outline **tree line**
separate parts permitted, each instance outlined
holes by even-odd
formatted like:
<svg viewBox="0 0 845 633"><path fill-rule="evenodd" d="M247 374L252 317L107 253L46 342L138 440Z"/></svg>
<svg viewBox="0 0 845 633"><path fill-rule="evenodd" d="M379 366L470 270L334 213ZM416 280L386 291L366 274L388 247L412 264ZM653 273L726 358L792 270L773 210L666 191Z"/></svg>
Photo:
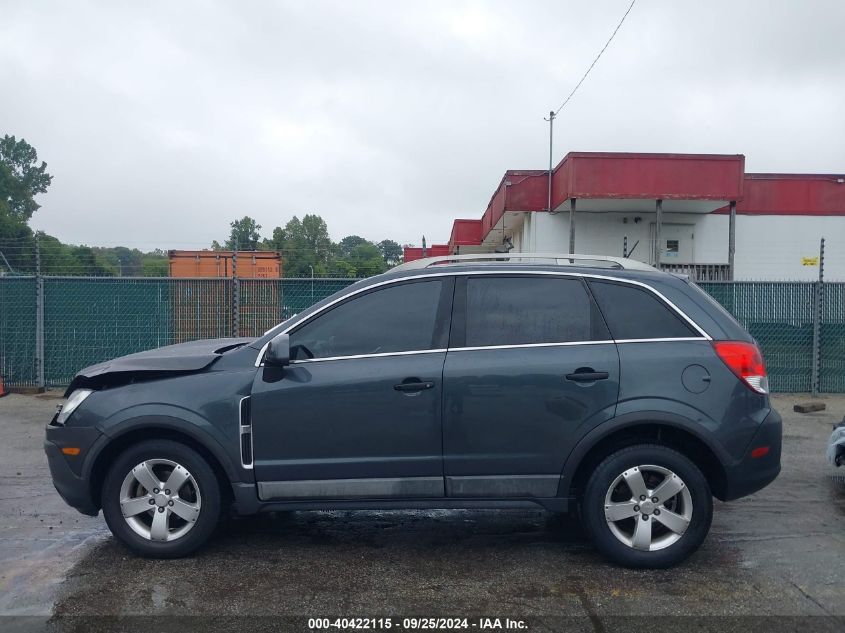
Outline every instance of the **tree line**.
<svg viewBox="0 0 845 633"><path fill-rule="evenodd" d="M249 216L230 222L230 237L222 244L214 240L211 246L212 250L267 250L281 252L284 275L288 277L365 277L381 273L402 262L403 248L394 240L385 239L376 243L356 235L348 235L336 243L330 239L326 222L317 214L306 214L301 219L295 216L284 225L275 227L270 237L261 237L260 233L262 226Z"/></svg>
<svg viewBox="0 0 845 633"><path fill-rule="evenodd" d="M36 240L40 256L40 272L45 275L126 276L169 276L169 263L166 251L159 249L147 252L122 246L106 247L67 244L42 231L36 232L28 224L40 206L35 199L37 195L46 193L52 181L45 162L39 162L36 150L24 140L7 135L0 139L0 275L36 273ZM403 247L389 238L376 243L356 235L347 236L335 243L330 239L326 222L317 214L306 214L301 219L295 215L283 226L276 226L269 237L260 236L261 226L249 215L231 222L229 238L222 243L215 241L209 246L213 250L275 250L282 254L284 275L288 277L362 277L380 273L402 262Z"/></svg>
<svg viewBox="0 0 845 633"><path fill-rule="evenodd" d="M46 193L54 177L47 172L47 163L38 161L37 151L23 139L18 140L15 136L5 135L0 141L0 274L33 274L37 272L36 239L40 251L41 273L47 275L60 275L64 274L100 276L130 275L135 276L167 276L169 268L166 254L161 249L146 253L124 247L109 248L67 244L44 232L35 232L28 224L40 206L34 198L39 194Z"/></svg>

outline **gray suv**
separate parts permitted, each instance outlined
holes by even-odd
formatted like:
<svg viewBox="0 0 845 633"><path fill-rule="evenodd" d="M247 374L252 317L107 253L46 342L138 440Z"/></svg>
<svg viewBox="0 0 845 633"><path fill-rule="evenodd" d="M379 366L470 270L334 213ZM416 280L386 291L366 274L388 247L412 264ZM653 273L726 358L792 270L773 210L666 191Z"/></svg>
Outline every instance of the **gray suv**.
<svg viewBox="0 0 845 633"><path fill-rule="evenodd" d="M150 557L182 557L208 540L225 509L244 515L265 511L409 508L543 508L555 512L577 511L596 548L613 562L632 567L667 567L684 559L700 546L710 527L714 497L727 501L750 494L769 484L780 471L781 419L770 405L765 367L756 342L728 313L690 281L629 260L587 256L498 254L421 260L354 284L254 339L218 339L175 345L120 358L81 370L67 389L67 400L47 427L45 447L56 489L70 505L91 516L101 509L113 534L133 550Z"/></svg>

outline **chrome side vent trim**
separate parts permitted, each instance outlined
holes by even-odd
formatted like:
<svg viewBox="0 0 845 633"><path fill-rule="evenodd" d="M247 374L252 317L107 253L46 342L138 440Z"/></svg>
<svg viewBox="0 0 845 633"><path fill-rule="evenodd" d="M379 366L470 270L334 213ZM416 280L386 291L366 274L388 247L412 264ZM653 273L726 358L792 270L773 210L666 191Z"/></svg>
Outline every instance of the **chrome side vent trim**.
<svg viewBox="0 0 845 633"><path fill-rule="evenodd" d="M250 397L248 396L241 399L239 405L240 452L242 466L246 469L253 469L253 444L251 422L251 416Z"/></svg>

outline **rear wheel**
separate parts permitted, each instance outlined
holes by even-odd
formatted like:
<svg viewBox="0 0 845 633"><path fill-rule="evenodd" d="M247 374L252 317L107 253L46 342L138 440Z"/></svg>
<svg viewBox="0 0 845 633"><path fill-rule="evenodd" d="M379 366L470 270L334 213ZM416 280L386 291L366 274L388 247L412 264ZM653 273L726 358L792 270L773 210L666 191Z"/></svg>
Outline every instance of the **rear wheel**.
<svg viewBox="0 0 845 633"><path fill-rule="evenodd" d="M598 550L613 562L630 567L665 568L684 560L699 547L708 533L712 517L712 496L705 477L694 463L677 451L661 445L638 445L619 450L603 460L589 479L582 499L581 512L585 528Z"/></svg>
<svg viewBox="0 0 845 633"><path fill-rule="evenodd" d="M102 506L106 521L114 536L132 549L145 556L160 558L173 558L186 555L205 543L216 527L220 514L221 499L218 482L209 464L194 450L180 443L168 440L149 440L127 449L113 463L106 476L102 493Z"/></svg>

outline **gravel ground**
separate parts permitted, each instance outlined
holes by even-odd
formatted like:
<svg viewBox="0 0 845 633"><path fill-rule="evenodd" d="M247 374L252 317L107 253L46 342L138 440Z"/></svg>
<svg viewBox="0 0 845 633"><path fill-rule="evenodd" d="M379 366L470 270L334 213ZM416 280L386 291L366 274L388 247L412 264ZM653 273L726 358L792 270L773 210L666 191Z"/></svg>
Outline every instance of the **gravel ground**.
<svg viewBox="0 0 845 633"><path fill-rule="evenodd" d="M42 448L43 428L57 402L55 394L36 396L11 395L0 400L0 623L5 630L76 630L128 628L183 631L232 628L307 630L307 617L361 616L378 617L403 615L470 617L469 627L483 629L483 616L524 620L528 629L601 631L684 627L699 630L845 630L845 486L823 459L832 423L845 415L845 396L825 396L826 412L793 414L791 405L807 396L777 395L773 402L785 419L783 472L774 483L756 495L727 504L717 502L711 533L701 550L683 565L666 571L636 571L611 567L594 552L574 518L535 511L294 512L227 520L210 545L191 558L172 561L145 560L128 552L111 537L101 517L84 517L65 505L53 489ZM106 616L138 616L115 621Z"/></svg>

